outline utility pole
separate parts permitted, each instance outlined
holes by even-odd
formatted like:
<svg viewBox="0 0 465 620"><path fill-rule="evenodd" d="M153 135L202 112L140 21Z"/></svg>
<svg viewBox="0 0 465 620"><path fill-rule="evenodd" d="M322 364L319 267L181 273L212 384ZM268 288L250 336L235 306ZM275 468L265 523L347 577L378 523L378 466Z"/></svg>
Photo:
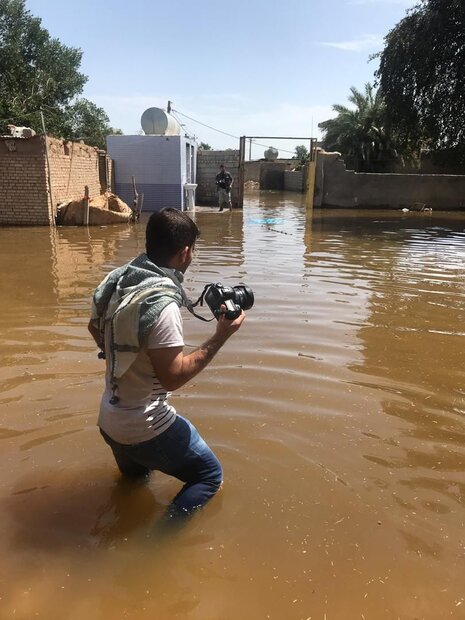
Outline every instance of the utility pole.
<svg viewBox="0 0 465 620"><path fill-rule="evenodd" d="M252 139L250 139L249 142L249 162L251 159L252 143Z"/></svg>
<svg viewBox="0 0 465 620"><path fill-rule="evenodd" d="M45 125L44 118L42 110L40 110L40 114L45 146L45 153L47 168L47 176L48 186L50 198L50 203L51 217L52 225L55 225L55 213L53 197L52 188L51 172L49 156L47 137Z"/></svg>
<svg viewBox="0 0 465 620"><path fill-rule="evenodd" d="M244 165L246 150L246 136L240 137L239 150L239 158L238 181L238 208L243 208L244 190L244 184L245 176Z"/></svg>
<svg viewBox="0 0 465 620"><path fill-rule="evenodd" d="M170 101L168 101L167 109L167 113L170 114L171 112L172 106L172 102Z"/></svg>

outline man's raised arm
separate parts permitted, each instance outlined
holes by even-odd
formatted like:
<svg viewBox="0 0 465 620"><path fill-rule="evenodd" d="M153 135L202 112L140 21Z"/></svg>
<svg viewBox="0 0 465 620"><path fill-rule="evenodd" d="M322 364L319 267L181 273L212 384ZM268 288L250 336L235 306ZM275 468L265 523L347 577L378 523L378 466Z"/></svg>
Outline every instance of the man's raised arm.
<svg viewBox="0 0 465 620"><path fill-rule="evenodd" d="M232 321L221 315L218 321L215 334L196 349L187 355L183 354L183 347L172 347L160 349L151 349L147 350L153 369L159 381L166 390L173 391L181 387L194 377L208 365L216 354L225 343L240 327L245 318L244 311L239 317Z"/></svg>

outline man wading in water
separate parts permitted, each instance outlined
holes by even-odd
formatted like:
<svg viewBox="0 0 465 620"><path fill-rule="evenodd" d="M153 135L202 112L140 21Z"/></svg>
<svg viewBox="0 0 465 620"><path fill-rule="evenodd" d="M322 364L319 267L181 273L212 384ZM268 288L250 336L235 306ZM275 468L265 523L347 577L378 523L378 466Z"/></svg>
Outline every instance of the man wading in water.
<svg viewBox="0 0 465 620"><path fill-rule="evenodd" d="M220 164L220 172L216 176L216 184L218 193L218 197L219 211L223 211L224 206L228 207L231 212L232 206L230 193L233 181L231 174L225 170L224 164Z"/></svg>
<svg viewBox="0 0 465 620"><path fill-rule="evenodd" d="M168 208L151 215L146 231L146 253L110 273L97 288L93 297L92 317L89 323L89 330L106 359L106 378L98 422L102 436L112 450L117 464L123 476L135 479L147 477L152 470L159 470L185 483L170 505L166 516L188 515L205 504L218 490L222 482L222 468L217 458L189 420L180 416L168 402L169 392L180 388L205 368L224 344L240 327L246 315L242 312L235 320L227 320L223 314L219 317L214 334L198 348L189 354L184 354L183 328L180 307L189 303L182 287L183 274L191 263L195 242L199 234L196 224L185 214L175 209Z"/></svg>

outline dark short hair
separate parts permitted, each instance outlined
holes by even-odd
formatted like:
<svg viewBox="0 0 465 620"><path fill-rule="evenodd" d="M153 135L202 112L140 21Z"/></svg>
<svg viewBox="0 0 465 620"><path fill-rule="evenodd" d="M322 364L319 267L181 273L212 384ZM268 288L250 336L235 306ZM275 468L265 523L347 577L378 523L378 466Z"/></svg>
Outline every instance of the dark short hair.
<svg viewBox="0 0 465 620"><path fill-rule="evenodd" d="M165 208L152 214L147 224L146 231L146 252L151 261L160 266L166 266L167 262L180 250L187 246L191 247L195 242L200 233L199 229L195 223L189 216L175 208Z"/></svg>

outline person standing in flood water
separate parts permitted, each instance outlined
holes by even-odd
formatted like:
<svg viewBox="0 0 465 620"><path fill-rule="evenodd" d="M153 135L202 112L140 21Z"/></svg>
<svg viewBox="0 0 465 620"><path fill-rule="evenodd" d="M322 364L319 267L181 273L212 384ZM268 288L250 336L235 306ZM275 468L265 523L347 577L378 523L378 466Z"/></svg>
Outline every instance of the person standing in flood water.
<svg viewBox="0 0 465 620"><path fill-rule="evenodd" d="M216 184L218 196L219 211L223 211L224 206L228 207L230 211L232 210L231 195L231 188L233 183L233 179L231 174L225 170L224 164L220 164L220 172L216 176Z"/></svg>
<svg viewBox="0 0 465 620"><path fill-rule="evenodd" d="M220 316L214 334L196 350L185 355L180 307L189 303L182 287L183 275L192 261L194 246L199 233L197 226L186 214L175 209L167 208L151 215L146 228L146 251L127 264L113 271L103 280L94 293L89 330L106 359L105 389L101 401L98 425L105 441L110 447L122 475L134 479L146 478L152 470L158 470L182 480L185 484L169 506L168 516L188 515L205 504L218 490L222 482L222 469L219 461L190 421L178 414L168 402L169 393L184 385L206 367L223 345L240 327L245 317L244 313L234 320L227 320L224 315Z"/></svg>

